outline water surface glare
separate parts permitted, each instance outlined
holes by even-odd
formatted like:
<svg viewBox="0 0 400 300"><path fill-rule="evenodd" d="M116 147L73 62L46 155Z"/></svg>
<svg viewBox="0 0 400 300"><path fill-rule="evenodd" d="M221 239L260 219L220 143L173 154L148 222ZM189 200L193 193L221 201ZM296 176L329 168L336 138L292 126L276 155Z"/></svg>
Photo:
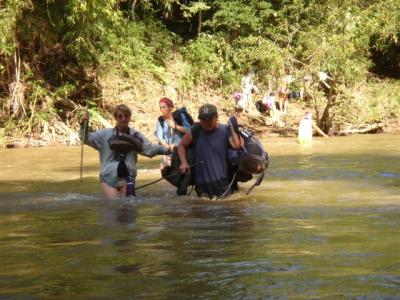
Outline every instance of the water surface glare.
<svg viewBox="0 0 400 300"><path fill-rule="evenodd" d="M230 200L217 202L199 200L192 196L180 198L175 196L173 188L163 181L139 191L137 201L108 201L98 191L98 157L96 152L85 147L84 182L79 181L80 147L59 147L0 150L0 299L364 299L400 299L400 135L362 135L316 140L312 147L299 147L294 139L276 138L264 140L271 157L271 165L263 184L247 196L243 195L251 183L242 184L240 193ZM158 159L140 159L139 185L158 178Z"/></svg>

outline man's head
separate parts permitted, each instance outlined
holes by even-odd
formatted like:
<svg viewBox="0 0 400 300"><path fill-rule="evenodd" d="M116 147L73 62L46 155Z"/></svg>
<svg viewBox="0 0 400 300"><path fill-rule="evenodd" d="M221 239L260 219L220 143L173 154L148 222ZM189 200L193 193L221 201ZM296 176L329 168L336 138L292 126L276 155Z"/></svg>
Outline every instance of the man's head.
<svg viewBox="0 0 400 300"><path fill-rule="evenodd" d="M129 107L123 104L119 104L121 105L117 105L114 109L114 117L117 123L117 126L121 128L126 128L129 126L129 122L131 117L131 111Z"/></svg>
<svg viewBox="0 0 400 300"><path fill-rule="evenodd" d="M250 69L247 74L247 76L252 78L255 77L255 73L254 69Z"/></svg>
<svg viewBox="0 0 400 300"><path fill-rule="evenodd" d="M310 120L312 119L312 112L307 111L306 113L305 111L304 118Z"/></svg>
<svg viewBox="0 0 400 300"><path fill-rule="evenodd" d="M204 104L204 105L200 107L199 112L198 119L200 120L200 124L203 129L207 131L212 131L216 129L218 125L218 112L216 106L211 104Z"/></svg>

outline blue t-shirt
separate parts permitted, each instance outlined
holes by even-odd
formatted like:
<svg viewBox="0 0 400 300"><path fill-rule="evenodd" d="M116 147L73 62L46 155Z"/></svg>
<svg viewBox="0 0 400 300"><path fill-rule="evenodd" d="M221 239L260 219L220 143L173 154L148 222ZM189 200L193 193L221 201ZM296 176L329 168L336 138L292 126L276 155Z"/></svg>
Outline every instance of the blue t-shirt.
<svg viewBox="0 0 400 300"><path fill-rule="evenodd" d="M195 143L196 155L196 160L197 164L195 170L195 186L197 193L201 195L205 194L210 197L223 195L227 190L229 185L227 153L229 146L229 137L230 133L228 125L219 125L214 131L208 132L200 128L197 129L198 131Z"/></svg>

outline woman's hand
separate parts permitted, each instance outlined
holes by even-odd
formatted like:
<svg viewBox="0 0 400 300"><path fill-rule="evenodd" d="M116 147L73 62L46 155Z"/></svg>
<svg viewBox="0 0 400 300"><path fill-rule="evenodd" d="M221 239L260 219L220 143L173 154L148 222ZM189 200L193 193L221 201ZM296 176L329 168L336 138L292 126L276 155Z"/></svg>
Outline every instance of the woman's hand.
<svg viewBox="0 0 400 300"><path fill-rule="evenodd" d="M173 119L168 119L166 120L165 120L170 128L172 128L176 129L177 125Z"/></svg>
<svg viewBox="0 0 400 300"><path fill-rule="evenodd" d="M171 153L172 154L174 150L175 146L175 145L172 144L168 146L170 154Z"/></svg>

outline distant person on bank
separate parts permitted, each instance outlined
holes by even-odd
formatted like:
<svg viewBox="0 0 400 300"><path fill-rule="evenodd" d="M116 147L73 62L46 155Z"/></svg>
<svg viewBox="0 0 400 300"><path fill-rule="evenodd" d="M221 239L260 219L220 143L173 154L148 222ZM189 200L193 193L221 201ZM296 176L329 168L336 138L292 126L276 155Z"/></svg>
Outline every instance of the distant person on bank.
<svg viewBox="0 0 400 300"><path fill-rule="evenodd" d="M278 90L278 98L279 110L280 110L282 114L286 114L288 109L288 106L289 96L291 93L291 91L289 87L290 85L294 80L293 74L292 76L293 71L291 67L288 67L284 69L286 74L281 80L281 84Z"/></svg>
<svg viewBox="0 0 400 300"><path fill-rule="evenodd" d="M114 110L114 117L116 121L116 127L112 128L106 128L90 133L85 128L84 124L88 124L89 116L86 111L83 115L81 121L80 138L86 144L99 151L100 159L100 182L101 188L105 196L111 199L125 196L127 192L127 188L128 178L132 178L134 183L137 173L137 168L136 166L138 153L145 156L150 157L163 154L169 154L170 150L166 147L159 145L153 144L148 140L139 132L133 128L128 127L132 115L131 110L126 105L122 104L116 106Z"/></svg>
<svg viewBox="0 0 400 300"><path fill-rule="evenodd" d="M242 77L241 84L242 91L241 95L241 99L238 102L238 106L246 112L252 112L256 111L256 108L252 98L252 94L254 90L254 92L258 92L258 89L254 83L254 80L255 74L254 70L250 70L247 74Z"/></svg>
<svg viewBox="0 0 400 300"><path fill-rule="evenodd" d="M328 135L327 135L317 126L313 120L311 112L305 112L305 113L300 122L298 129L298 141L300 144L307 145L312 143L313 133L313 129L315 129L318 133L327 138L328 138Z"/></svg>
<svg viewBox="0 0 400 300"><path fill-rule="evenodd" d="M160 115L157 121L156 128L156 136L159 142L159 144L170 149L171 152L173 152L174 148L178 146L183 136L186 132L190 130L191 125L189 121L182 112L178 115L182 122L178 122L174 118L173 110L174 104L172 100L168 98L164 97L159 100ZM160 165L160 169L162 169L166 166L171 166L171 155L164 155L161 161Z"/></svg>
<svg viewBox="0 0 400 300"><path fill-rule="evenodd" d="M218 114L216 106L210 104L206 104L199 108L199 117L200 123L193 126L190 132L186 133L178 147L178 154L181 162L180 169L182 173L190 172L190 168L186 156L187 150L194 142L195 152L195 163L197 163L195 169L195 190L199 196L204 196L211 199L214 199L231 194L233 190L230 186L228 170L228 159L227 154L229 147L236 149L241 149L241 140L231 124L225 125L218 123Z"/></svg>

